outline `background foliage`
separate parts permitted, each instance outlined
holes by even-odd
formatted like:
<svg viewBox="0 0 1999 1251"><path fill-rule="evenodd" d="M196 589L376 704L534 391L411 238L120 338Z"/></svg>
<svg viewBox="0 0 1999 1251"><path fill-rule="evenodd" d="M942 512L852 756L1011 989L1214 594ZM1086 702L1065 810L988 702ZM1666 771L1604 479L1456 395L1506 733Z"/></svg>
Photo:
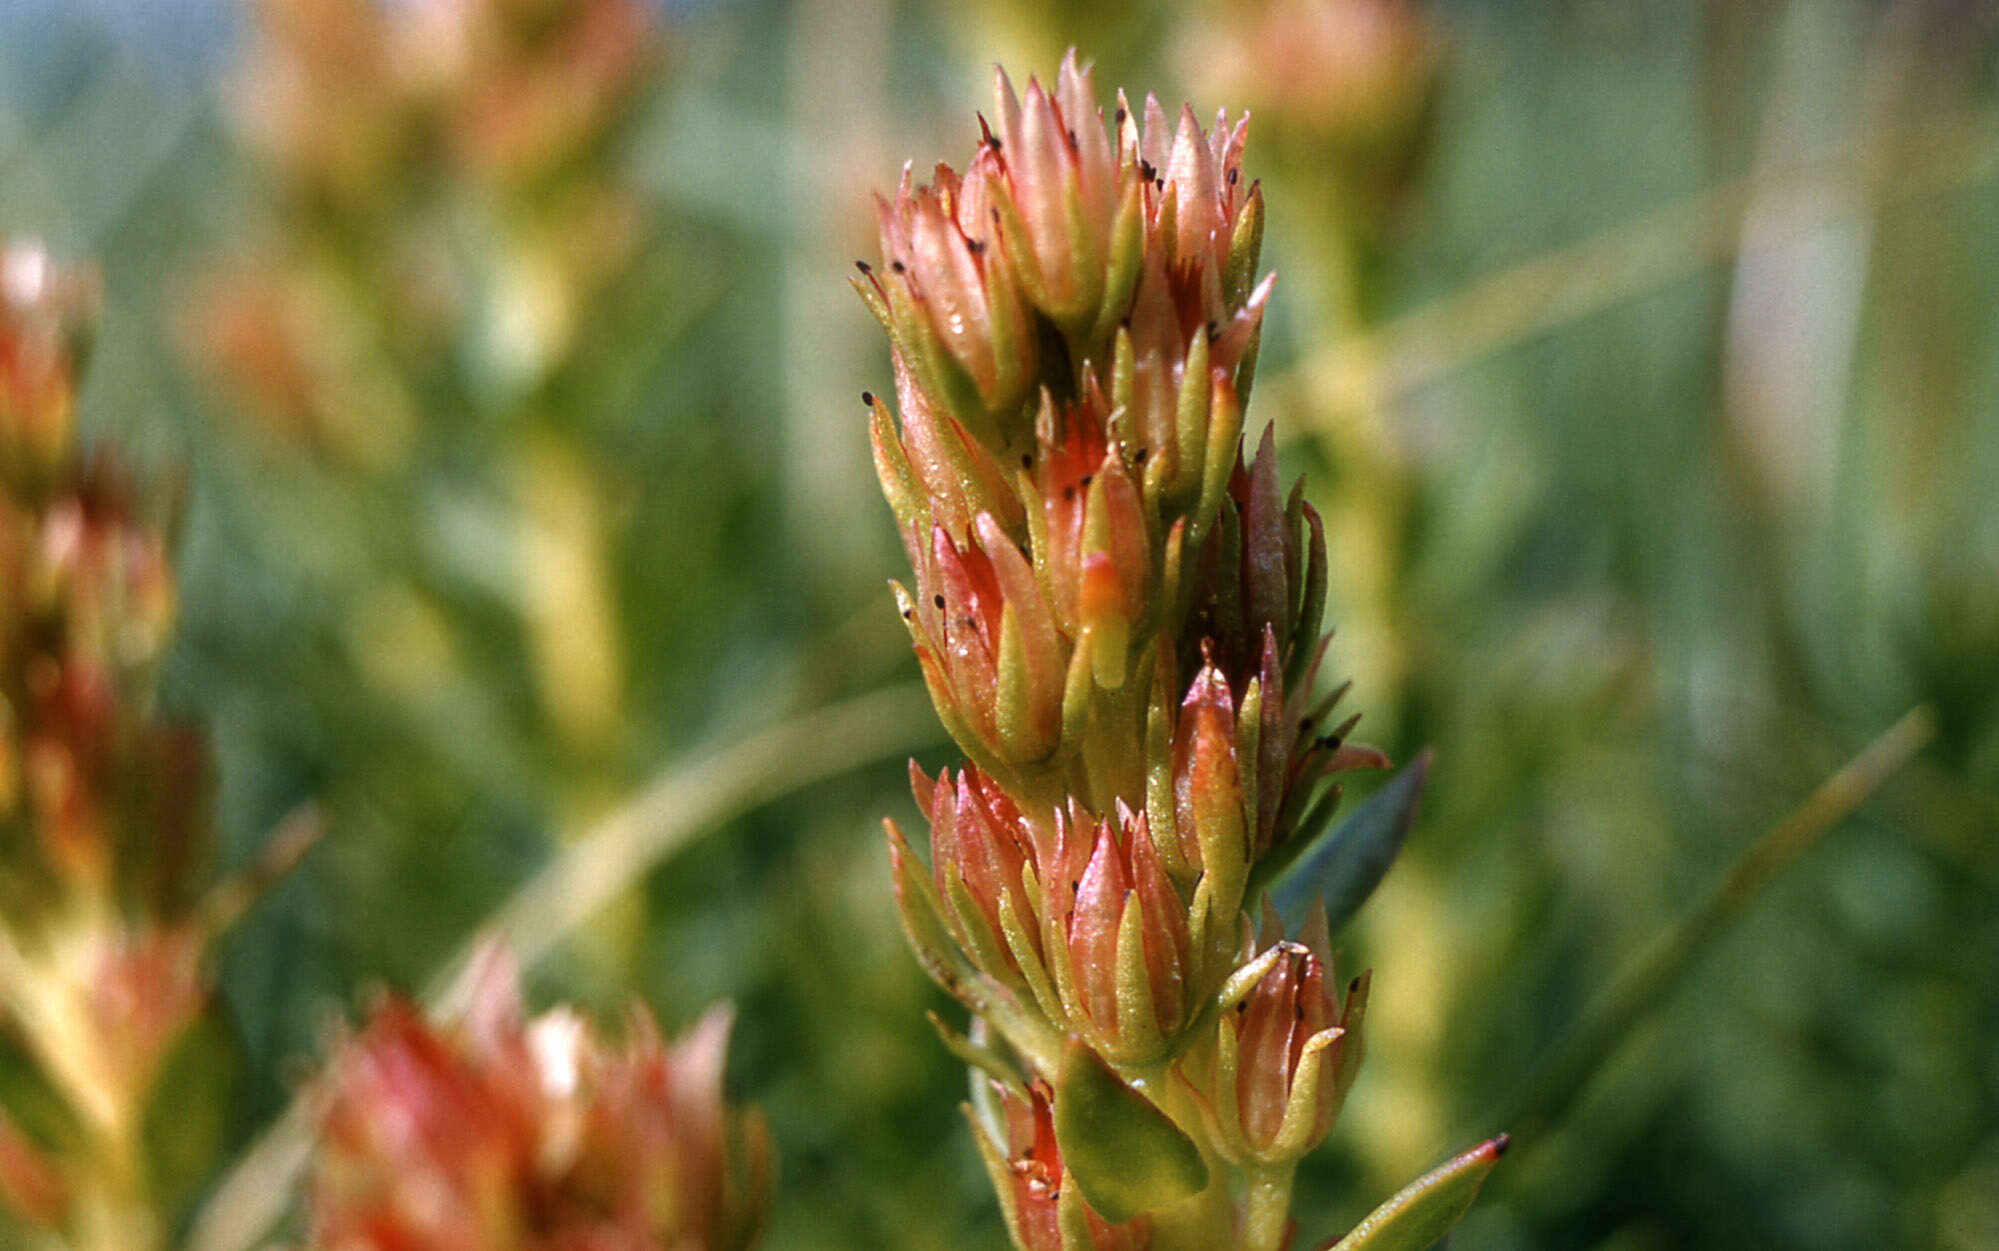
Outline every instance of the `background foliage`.
<svg viewBox="0 0 1999 1251"><path fill-rule="evenodd" d="M1659 999L1597 1077L1501 1170L1453 1245L1469 1248L1987 1248L1999 1235L1999 510L1999 66L1999 14L1976 1L1461 2L1422 10L1438 74L1404 190L1371 198L1336 180L1344 154L1273 102L1252 122L1250 167L1272 193L1267 259L1281 275L1255 402L1332 525L1337 656L1370 736L1400 759L1434 746L1432 789L1405 856L1343 944L1376 971L1367 1065L1340 1129L1299 1188L1307 1230L1333 1229L1523 1101L1596 992L1822 777L1912 705L1936 710L1935 745L1789 873ZM551 945L535 984L606 1008L637 992L676 1027L717 996L741 1005L731 1084L769 1112L783 1165L772 1247L999 1247L1003 1234L954 1104L963 1078L921 1021L934 995L895 933L876 817L909 812L900 755L943 760L922 699L885 695L833 743L779 729L774 750L672 771L835 701L903 687L914 674L881 582L900 562L867 462L858 390L887 382L886 355L842 275L874 249L868 197L904 160L962 156L995 58L1024 80L1076 41L1107 83L1233 107L1246 53L1217 34L1245 8L838 0L656 6L665 53L590 166L634 204L633 250L587 301L561 369L525 387L468 314L392 369L420 398L403 416L363 398L353 414L418 423L412 452L389 474L290 450L203 367L198 342L224 261L293 237L300 208L242 139L244 14L218 0L0 3L0 227L102 262L108 299L84 420L186 486L182 625L165 697L214 736L224 856L241 859L302 802L327 816L324 844L233 933L221 953L221 1043L245 1094L224 1133L233 1155L282 1109L329 1016L375 979L419 988L555 849L622 813L627 831L698 817L674 853L572 934L532 907L514 920ZM616 678L566 715L549 671L580 644L535 586L561 507L586 508ZM445 250L477 274L500 245L447 211ZM679 780L652 810L621 807L657 776Z"/></svg>

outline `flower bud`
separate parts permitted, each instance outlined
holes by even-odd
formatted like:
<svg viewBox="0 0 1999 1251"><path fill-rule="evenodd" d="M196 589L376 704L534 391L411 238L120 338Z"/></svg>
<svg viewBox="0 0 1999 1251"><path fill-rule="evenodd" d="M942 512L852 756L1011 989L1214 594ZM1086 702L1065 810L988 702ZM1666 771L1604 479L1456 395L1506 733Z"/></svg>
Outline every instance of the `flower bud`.
<svg viewBox="0 0 1999 1251"><path fill-rule="evenodd" d="M990 144L976 156L963 180L947 165L938 165L931 185L916 187L906 165L894 202L876 197L883 268L865 267L856 286L935 405L958 420L997 455L1004 455L1027 434L1016 418L1019 405L1031 392L1037 364L1034 329L988 212L987 182L998 175Z"/></svg>
<svg viewBox="0 0 1999 1251"><path fill-rule="evenodd" d="M1007 475L989 451L954 418L935 409L898 351L892 354L901 423L892 420L888 405L867 392L862 396L870 411L870 432L878 475L899 524L905 528L922 526L933 517L955 538L963 542L970 533L973 519L982 512L992 512L1007 532L1019 532L1026 516Z"/></svg>
<svg viewBox="0 0 1999 1251"><path fill-rule="evenodd" d="M993 187L994 211L1020 271L1022 288L1038 308L1074 339L1085 337L1128 298L1138 240L1136 186L1120 176L1119 141L1106 134L1088 68L1078 69L1072 52L1063 60L1052 95L1031 79L1022 102L1002 69L995 68L996 136L988 136L987 148L997 152L1004 175Z"/></svg>
<svg viewBox="0 0 1999 1251"><path fill-rule="evenodd" d="M1147 475L1148 497L1156 501L1164 518L1193 517L1197 534L1205 529L1233 456L1272 280L1252 283L1261 241L1263 202L1259 188L1241 184L1240 161L1247 120L1229 128L1222 116L1206 136L1185 107L1176 128L1169 127L1156 99L1147 97L1144 128L1137 138L1137 172L1144 185L1147 248L1132 302L1112 347L1113 404L1123 411L1129 441L1155 450Z"/></svg>
<svg viewBox="0 0 1999 1251"><path fill-rule="evenodd" d="M1301 481L1286 498L1279 489L1273 427L1266 427L1255 458L1245 465L1239 446L1235 449L1214 526L1190 562L1189 624L1182 641L1181 662L1191 668L1197 653L1206 651L1237 686L1261 667L1266 634L1274 634L1279 662L1286 681L1296 686L1322 643L1322 622L1327 589L1327 553L1323 526L1317 511L1304 501Z"/></svg>
<svg viewBox="0 0 1999 1251"><path fill-rule="evenodd" d="M1368 976L1354 978L1342 1003L1327 985L1332 969L1323 911L1316 911L1307 922L1305 942L1284 941L1267 919L1263 947L1267 968L1239 1002L1226 1006L1217 1022L1214 1048L1191 1066L1201 1074L1192 1084L1201 1096L1220 1148L1237 1165L1277 1166L1295 1161L1316 1146L1329 1130L1358 1071Z"/></svg>
<svg viewBox="0 0 1999 1251"><path fill-rule="evenodd" d="M1023 884L1023 871L1032 876L1039 860L1035 837L1012 800L986 775L973 766L963 767L954 780L947 768L932 782L911 762L912 787L919 806L931 825L931 867L947 928L978 969L1007 983L1019 986L1023 973L1014 949L1024 947L1030 961L1042 958L1039 930L1022 924L1022 918L1031 918L1023 891L1037 887L1033 877Z"/></svg>
<svg viewBox="0 0 1999 1251"><path fill-rule="evenodd" d="M1151 1221L1143 1215L1119 1224L1109 1223L1091 1209L1064 1168L1055 1133L1051 1089L1038 1078L1023 1091L996 1082L991 1085L1000 1123L989 1128L972 1118L977 1143L999 1196L1006 1224L1016 1246L1025 1251L1142 1251L1151 1244Z"/></svg>
<svg viewBox="0 0 1999 1251"><path fill-rule="evenodd" d="M523 1023L508 961L488 954L467 1018L455 1026L433 1027L410 1004L389 998L337 1053L321 1083L321 1137L308 1202L312 1245L332 1251L364 1248L451 1251L472 1247L668 1249L693 1246L725 1251L749 1246L759 1225L769 1180L768 1141L759 1118L728 1113L722 1102L721 1078L729 1021L727 1009L713 1010L683 1039L666 1046L646 1013L634 1008L621 1049L608 1046L577 1015L560 1009Z"/></svg>
<svg viewBox="0 0 1999 1251"><path fill-rule="evenodd" d="M1107 401L1092 379L1081 402L1058 406L1045 393L1036 426L1037 453L1021 490L1036 502L1028 517L1037 572L1048 589L1057 622L1067 636L1087 643L1095 683L1111 691L1123 686L1136 630L1153 616L1154 544L1144 505L1125 449L1106 428Z"/></svg>
<svg viewBox="0 0 1999 1251"><path fill-rule="evenodd" d="M978 515L970 541L960 545L941 524L904 532L916 574L916 596L896 585L896 598L937 711L959 745L990 773L1010 776L1010 765L1029 765L1049 757L1060 741L1068 650L1025 556L988 513Z"/></svg>
<svg viewBox="0 0 1999 1251"><path fill-rule="evenodd" d="M1120 806L1114 819L1091 821L1078 805L1057 816L1053 856L1040 867L1040 912L1053 987L1070 1027L1112 1064L1145 1063L1164 1054L1192 1018L1202 987L1204 947L1191 927L1189 909L1160 863L1142 816Z"/></svg>

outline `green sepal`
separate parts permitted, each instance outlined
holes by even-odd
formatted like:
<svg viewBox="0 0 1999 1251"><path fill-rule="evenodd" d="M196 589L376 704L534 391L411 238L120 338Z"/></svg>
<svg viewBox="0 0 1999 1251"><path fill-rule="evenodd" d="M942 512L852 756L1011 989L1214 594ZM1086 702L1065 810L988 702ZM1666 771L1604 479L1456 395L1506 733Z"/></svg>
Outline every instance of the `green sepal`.
<svg viewBox="0 0 1999 1251"><path fill-rule="evenodd" d="M944 884L943 899L947 907L962 949L974 967L999 981L1008 982L1015 980L997 934L993 932L977 902L971 895L957 864L948 861L941 867Z"/></svg>
<svg viewBox="0 0 1999 1251"><path fill-rule="evenodd" d="M1236 731L1235 752L1238 763L1242 818L1246 838L1252 846L1258 837L1260 787L1255 773L1259 760L1259 743L1261 736L1264 694L1261 678L1251 678L1236 711Z"/></svg>
<svg viewBox="0 0 1999 1251"><path fill-rule="evenodd" d="M1341 1240L1331 1246L1330 1251L1426 1251L1446 1235L1470 1207L1488 1174L1509 1143L1503 1134L1451 1160L1419 1178L1374 1211Z"/></svg>
<svg viewBox="0 0 1999 1251"><path fill-rule="evenodd" d="M1177 622L1183 619L1188 607L1183 601L1190 592L1191 584L1183 575L1186 528L1184 519L1176 519L1167 532L1161 564L1159 604L1161 613L1168 614L1167 621Z"/></svg>
<svg viewBox="0 0 1999 1251"><path fill-rule="evenodd" d="M1326 1078L1326 1050L1343 1038L1343 1030L1336 1026L1317 1033L1307 1040L1299 1055L1285 1109L1276 1138L1258 1161L1264 1165L1294 1163L1316 1145L1313 1134L1317 1118L1318 1088Z"/></svg>
<svg viewBox="0 0 1999 1251"><path fill-rule="evenodd" d="M1115 1224L1171 1206L1201 1191L1207 1184L1209 1171L1198 1147L1168 1117L1109 1070L1098 1056L1079 1040L1071 1039L1061 1061L1053 1105L1055 1136L1065 1167L1085 1200L1103 1218Z"/></svg>
<svg viewBox="0 0 1999 1251"><path fill-rule="evenodd" d="M1014 489L1021 504L1027 532L1026 550L1034 567L1038 583L1047 597L1049 582L1047 559L1050 549L1050 536L1042 498L1029 470L1022 468L1014 471Z"/></svg>
<svg viewBox="0 0 1999 1251"><path fill-rule="evenodd" d="M1121 429L1120 440L1131 445L1142 445L1141 440L1130 430L1129 425L1134 408L1132 401L1135 393L1136 375L1135 349L1129 327L1121 325L1116 332L1113 344L1109 388L1114 420L1126 423ZM1156 460L1161 449L1155 449Z"/></svg>
<svg viewBox="0 0 1999 1251"><path fill-rule="evenodd" d="M1018 1230L1019 1219L1014 1192L1014 1179L1002 1146L994 1140L980 1114L968 1103L959 1106L972 1130L978 1152L994 1188L1002 1212L1003 1222L1016 1251L1030 1251Z"/></svg>
<svg viewBox="0 0 1999 1251"><path fill-rule="evenodd" d="M1025 1087L1024 1079L1012 1063L992 1047L976 1041L955 1029L934 1010L927 1010L925 1016L943 1044L952 1055L970 1068L1008 1086L1018 1088Z"/></svg>
<svg viewBox="0 0 1999 1251"><path fill-rule="evenodd" d="M891 313L902 332L899 340L907 349L908 364L934 405L956 419L977 439L991 448L1004 443L973 377L941 343L929 322L928 312L907 289L906 283L889 283Z"/></svg>
<svg viewBox="0 0 1999 1251"><path fill-rule="evenodd" d="M970 433L962 423L947 415L943 417L944 429L933 429L933 442L940 450L966 501L968 516L975 517L981 513L992 513L1007 531L1018 532L1023 518L1019 502L1009 490L1003 474L995 469L989 454L982 464L968 444ZM954 535L960 541L967 536Z"/></svg>
<svg viewBox="0 0 1999 1251"><path fill-rule="evenodd" d="M1177 227L1179 188L1175 183L1173 195L1160 195L1154 223L1150 235L1160 246L1162 254L1159 259L1165 272L1171 272L1181 259L1177 253L1178 231Z"/></svg>
<svg viewBox="0 0 1999 1251"><path fill-rule="evenodd" d="M999 654L997 658L994 715L1001 749L1010 759L1027 762L1045 758L1055 747L1037 727L1035 681L1029 666L1018 613L1012 603L1002 605Z"/></svg>
<svg viewBox="0 0 1999 1251"><path fill-rule="evenodd" d="M927 872L893 819L883 821L889 839L895 903L906 937L925 972L946 992L962 999L975 973L972 967L963 957L945 922L942 902Z"/></svg>
<svg viewBox="0 0 1999 1251"><path fill-rule="evenodd" d="M873 282L850 276L849 281L866 306L894 341L900 342L889 307Z"/></svg>
<svg viewBox="0 0 1999 1251"><path fill-rule="evenodd" d="M994 394L988 398L991 410L1005 415L1018 407L1022 395L1031 382L1031 363L1026 370L1021 367L1034 348L1031 322L1017 314L1021 308L1008 265L989 263L983 266L989 334L995 365ZM1002 441L1010 442L1010 432L1001 430Z"/></svg>
<svg viewBox="0 0 1999 1251"><path fill-rule="evenodd" d="M926 516L928 494L907 456L906 449L889 413L887 403L878 397L870 396L870 430L878 476L884 494L899 524L908 528L920 525Z"/></svg>
<svg viewBox="0 0 1999 1251"><path fill-rule="evenodd" d="M1157 685L1148 706L1146 734L1146 813L1148 834L1166 872L1182 885L1198 877L1198 866L1188 862L1177 826L1177 809L1174 789L1171 712L1163 692Z"/></svg>
<svg viewBox="0 0 1999 1251"><path fill-rule="evenodd" d="M1051 302L1050 293L1039 260L1005 179L988 180L991 207L994 212L1007 253L1021 290L1029 302L1039 309L1046 310Z"/></svg>
<svg viewBox="0 0 1999 1251"><path fill-rule="evenodd" d="M1087 631L1078 641L1072 654L1065 678L1062 705L1062 742L1065 747L1073 748L1084 741L1093 689L1093 638Z"/></svg>
<svg viewBox="0 0 1999 1251"><path fill-rule="evenodd" d="M1106 262L1106 281L1090 338L1091 345L1099 343L1127 316L1141 267L1143 244L1142 204L1139 185L1135 179L1127 182L1113 224L1110 247Z"/></svg>
<svg viewBox="0 0 1999 1251"><path fill-rule="evenodd" d="M1035 917L1022 918L1015 902L1016 894L1012 891L1002 891L999 902L1001 932L1011 953L1021 970L1023 980L1038 1009L1050 1022L1061 1022L1066 1015L1060 996L1035 948L1029 924ZM1022 868L1023 890L1036 886L1031 865L1024 864Z"/></svg>
<svg viewBox="0 0 1999 1251"><path fill-rule="evenodd" d="M1249 403L1260 349L1262 324L1260 320L1251 332L1249 339L1237 368L1234 383L1238 405L1245 409Z"/></svg>
<svg viewBox="0 0 1999 1251"><path fill-rule="evenodd" d="M1049 316L1071 337L1088 332L1093 326L1102 303L1101 284L1105 259L1097 255L1097 244L1092 234L1083 203L1079 181L1072 177L1066 179L1063 198L1064 220L1068 250L1067 262L1072 280L1080 275L1081 279L1069 302L1062 307L1049 309Z"/></svg>
<svg viewBox="0 0 1999 1251"><path fill-rule="evenodd" d="M1280 645L1288 649L1299 630L1299 619L1304 589L1303 564L1306 553L1306 546L1301 540L1304 534L1304 483L1301 477L1295 482L1286 500L1283 526L1285 571L1284 585L1286 593L1285 614L1280 624L1289 623L1279 636Z"/></svg>
<svg viewBox="0 0 1999 1251"><path fill-rule="evenodd" d="M1264 228L1264 202L1259 186L1253 186L1235 224L1230 240L1222 283L1223 298L1231 306L1241 304L1250 295L1260 254Z"/></svg>
<svg viewBox="0 0 1999 1251"><path fill-rule="evenodd" d="M1337 1117L1358 1074L1364 1051L1364 1027L1366 1008L1371 986L1371 972L1363 972L1350 983L1342 1008L1341 1025L1346 1032L1334 1076L1333 1116Z"/></svg>
<svg viewBox="0 0 1999 1251"><path fill-rule="evenodd" d="M1158 1013L1147 966L1142 911L1136 892L1128 891L1124 899L1115 948L1115 997L1117 1017L1112 1035L1115 1039L1115 1059L1128 1066L1156 1061L1163 1049Z"/></svg>
<svg viewBox="0 0 1999 1251"><path fill-rule="evenodd" d="M1204 532L1206 520L1213 517L1225 492L1234 464L1242 429L1242 408L1236 389L1223 384L1215 386L1211 415L1206 433L1207 439L1200 491L1200 501L1195 516L1195 538Z"/></svg>
<svg viewBox="0 0 1999 1251"><path fill-rule="evenodd" d="M1088 1219L1089 1210L1080 1185L1076 1183L1072 1171L1065 1169L1061 1190L1057 1197L1057 1224L1061 1251L1095 1251L1095 1241L1090 1231Z"/></svg>
<svg viewBox="0 0 1999 1251"><path fill-rule="evenodd" d="M1174 476L1167 488L1176 506L1184 507L1187 500L1201 498L1201 487L1209 470L1205 459L1211 445L1210 430L1215 390L1210 379L1208 338L1205 328L1195 330L1190 341L1178 391L1175 415L1175 437L1178 453ZM1198 519L1210 514L1204 508L1196 513ZM1197 531L1205 526L1205 520L1196 520Z"/></svg>
<svg viewBox="0 0 1999 1251"><path fill-rule="evenodd" d="M1316 510L1307 508L1304 512L1304 521L1309 534L1306 557L1303 563L1304 583L1294 625L1289 662L1285 676L1288 684L1294 686L1302 680L1306 667L1311 664L1319 640L1328 590L1328 567L1326 537L1322 520Z"/></svg>
<svg viewBox="0 0 1999 1251"><path fill-rule="evenodd" d="M1219 539L1211 545L1215 563L1207 582L1212 588L1212 615L1217 624L1241 621L1243 615L1241 605L1243 546L1241 539L1242 517L1234 498L1223 495L1208 525L1219 532Z"/></svg>

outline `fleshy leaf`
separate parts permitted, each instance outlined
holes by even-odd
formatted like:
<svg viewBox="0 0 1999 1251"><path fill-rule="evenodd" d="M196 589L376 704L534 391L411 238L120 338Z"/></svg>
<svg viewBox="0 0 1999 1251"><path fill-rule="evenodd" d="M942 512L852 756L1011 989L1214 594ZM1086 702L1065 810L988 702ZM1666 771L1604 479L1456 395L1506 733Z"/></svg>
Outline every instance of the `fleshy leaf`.
<svg viewBox="0 0 1999 1251"><path fill-rule="evenodd" d="M1338 931L1368 898L1386 874L1410 829L1432 758L1427 748L1337 826L1314 837L1302 837L1294 850L1281 847L1259 868L1264 881L1251 883L1251 894L1266 888L1288 932L1297 932L1315 898L1323 897L1331 930Z"/></svg>
<svg viewBox="0 0 1999 1251"><path fill-rule="evenodd" d="M1318 1251L1427 1251L1446 1236L1470 1207L1490 1170L1509 1145L1504 1133L1447 1162L1416 1180L1373 1212L1340 1241L1324 1243Z"/></svg>
<svg viewBox="0 0 1999 1251"><path fill-rule="evenodd" d="M1208 1169L1195 1144L1165 1115L1111 1072L1088 1046L1072 1039L1063 1057L1053 1103L1056 1138L1062 1161L1091 1207L1106 1220L1116 1224L1170 1206L1200 1191L1208 1182Z"/></svg>

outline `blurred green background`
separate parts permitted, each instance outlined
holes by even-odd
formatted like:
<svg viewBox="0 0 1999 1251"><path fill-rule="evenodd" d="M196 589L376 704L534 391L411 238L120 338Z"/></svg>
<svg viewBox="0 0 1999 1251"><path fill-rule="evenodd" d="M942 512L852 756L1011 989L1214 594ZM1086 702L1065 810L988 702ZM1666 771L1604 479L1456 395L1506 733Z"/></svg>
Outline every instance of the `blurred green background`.
<svg viewBox="0 0 1999 1251"><path fill-rule="evenodd" d="M410 24L445 0L0 0L0 229L102 264L108 297L84 420L184 489L181 630L163 699L206 723L217 753L220 868L243 860L299 804L317 805L327 837L223 944L221 1008L245 1092L222 1152L235 1156L284 1108L335 1019L372 983L417 989L561 847L659 844L580 925L546 895L506 915L537 952L535 993L609 1008L637 993L675 1029L718 996L740 1005L730 1085L769 1113L783 1163L772 1248L999 1248L1005 1236L954 1104L964 1082L921 1016L942 1009L895 930L877 819L912 816L901 759L947 760L882 585L903 563L872 479L857 392L888 383L886 344L843 282L853 258L874 255L870 191L970 149L992 62L1046 77L1070 42L1098 63L1098 85L1253 111L1248 165L1271 193L1266 263L1281 274L1251 420L1272 421L1332 533L1337 659L1373 739L1400 759L1433 745L1438 765L1408 852L1342 944L1376 971L1366 1067L1347 1113L1301 1185L1301 1246L1333 1232L1526 1096L1596 993L1828 773L1915 704L1935 710L1934 745L1777 882L1651 1009L1576 1099L1510 1158L1452 1244L1459 1248L1999 1248L1999 507L1999 123L1999 7L1973 0L1570 0L1402 5L1379 0L932 4L895 0L640 4L607 30L570 40L556 0L483 0L526 33L501 50ZM369 23L412 30L391 55L368 43Z"/></svg>

